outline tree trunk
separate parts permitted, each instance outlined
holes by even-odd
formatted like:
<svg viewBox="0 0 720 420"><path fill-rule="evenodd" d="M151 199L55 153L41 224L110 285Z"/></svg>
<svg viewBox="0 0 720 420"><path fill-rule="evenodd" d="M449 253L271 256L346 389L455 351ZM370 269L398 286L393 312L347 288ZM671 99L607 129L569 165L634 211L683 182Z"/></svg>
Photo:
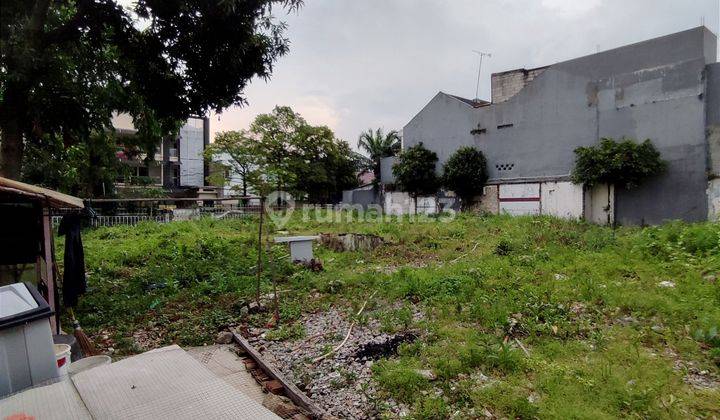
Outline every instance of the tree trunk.
<svg viewBox="0 0 720 420"><path fill-rule="evenodd" d="M243 194L242 192L243 197L247 197L247 187L246 174L241 175L243 176L242 182ZM249 203L249 201L247 198L243 198L240 203L242 207L247 207Z"/></svg>
<svg viewBox="0 0 720 420"><path fill-rule="evenodd" d="M19 179L21 175L21 168L24 150L23 136L27 115L27 98L33 83L31 78L35 70L34 58L41 55L42 32L46 21L51 0L36 0L30 12L24 31L24 45L19 46L21 51L17 51L11 46L4 61L5 70L11 80L6 85L0 108L0 129L2 133L0 148L0 176L12 179ZM33 58L27 59L23 57L22 49L34 51Z"/></svg>
<svg viewBox="0 0 720 420"><path fill-rule="evenodd" d="M381 161L377 160L374 165L373 168L373 174L376 182L379 183L381 178Z"/></svg>
<svg viewBox="0 0 720 420"><path fill-rule="evenodd" d="M21 173L21 164L24 150L23 135L19 122L13 112L9 111L7 115L2 115L0 123L0 129L2 133L0 148L0 176L16 180L20 179ZM2 113L5 114L5 109Z"/></svg>

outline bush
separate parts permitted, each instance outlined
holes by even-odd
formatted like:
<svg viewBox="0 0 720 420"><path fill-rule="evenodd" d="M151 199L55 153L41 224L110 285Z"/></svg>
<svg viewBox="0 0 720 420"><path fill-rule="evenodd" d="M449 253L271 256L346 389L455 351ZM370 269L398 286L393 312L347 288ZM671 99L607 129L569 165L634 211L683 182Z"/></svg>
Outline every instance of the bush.
<svg viewBox="0 0 720 420"><path fill-rule="evenodd" d="M654 147L649 139L639 144L629 139L624 138L619 143L610 138L603 138L598 146L580 147L575 149L576 159L576 165L572 174L573 183L583 183L591 187L598 184L612 184L625 188L634 188L643 180L664 171L667 163L660 158L660 154Z"/></svg>
<svg viewBox="0 0 720 420"><path fill-rule="evenodd" d="M481 193L488 178L486 166L486 160L482 152L472 147L464 147L459 149L448 159L443 168L443 175L442 180L445 187L453 191L461 198L463 207L471 203L473 197Z"/></svg>
<svg viewBox="0 0 720 420"><path fill-rule="evenodd" d="M409 193L415 200L417 206L417 196L434 194L437 190L440 184L435 168L438 158L435 153L425 148L421 142L400 154L398 158L398 162L393 166L393 174L395 175L398 186L401 190Z"/></svg>

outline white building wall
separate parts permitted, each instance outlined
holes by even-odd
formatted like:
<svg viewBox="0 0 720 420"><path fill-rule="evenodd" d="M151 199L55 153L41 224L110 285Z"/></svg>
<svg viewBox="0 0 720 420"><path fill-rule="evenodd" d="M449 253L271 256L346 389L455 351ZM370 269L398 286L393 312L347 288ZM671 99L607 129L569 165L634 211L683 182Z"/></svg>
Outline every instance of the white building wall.
<svg viewBox="0 0 720 420"><path fill-rule="evenodd" d="M577 185L570 182L553 182L518 183L514 184L500 184L498 188L499 212L517 216L522 215L549 215L561 218L578 220L582 218L584 213L583 189L582 185Z"/></svg>
<svg viewBox="0 0 720 420"><path fill-rule="evenodd" d="M540 200L540 183L519 183L517 184L503 184L499 185L498 193L499 201L499 212L516 216L523 215L538 215L541 213Z"/></svg>
<svg viewBox="0 0 720 420"><path fill-rule="evenodd" d="M386 192L384 196L383 210L385 214L394 215L415 214L414 200L407 192ZM418 207L418 214L432 214L436 213L436 200L434 196L428 196L426 197L418 197L417 201Z"/></svg>
<svg viewBox="0 0 720 420"><path fill-rule="evenodd" d="M541 187L541 214L550 215L562 218L580 220L583 216L583 186L569 182L544 182Z"/></svg>
<svg viewBox="0 0 720 420"><path fill-rule="evenodd" d="M614 223L614 207L615 197L613 185L601 184L585 190L585 207L584 216L586 221L602 225L610 225Z"/></svg>
<svg viewBox="0 0 720 420"><path fill-rule="evenodd" d="M200 187L204 185L204 162L203 151L204 147L203 140L203 120L191 118L187 122L181 129L179 134L180 174L180 186L189 186Z"/></svg>

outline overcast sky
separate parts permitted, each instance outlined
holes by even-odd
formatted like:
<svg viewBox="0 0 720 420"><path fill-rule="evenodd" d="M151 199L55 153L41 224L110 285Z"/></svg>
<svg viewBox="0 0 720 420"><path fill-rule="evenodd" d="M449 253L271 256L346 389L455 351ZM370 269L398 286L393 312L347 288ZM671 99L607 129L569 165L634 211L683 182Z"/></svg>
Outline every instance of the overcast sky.
<svg viewBox="0 0 720 420"><path fill-rule="evenodd" d="M720 20L719 0L361 0L307 0L298 13L277 15L288 24L287 36L291 39L290 52L278 61L271 81L255 80L246 91L250 106L229 109L211 119L212 132L245 128L256 114L270 112L275 105L289 105L313 124L328 126L354 146L360 132L370 127L400 129L439 91L471 98L475 96L478 57L472 50L486 51L493 55L483 63L480 98L490 98L490 73L523 67L537 67L668 34L699 26L703 17L706 26L717 34Z"/></svg>

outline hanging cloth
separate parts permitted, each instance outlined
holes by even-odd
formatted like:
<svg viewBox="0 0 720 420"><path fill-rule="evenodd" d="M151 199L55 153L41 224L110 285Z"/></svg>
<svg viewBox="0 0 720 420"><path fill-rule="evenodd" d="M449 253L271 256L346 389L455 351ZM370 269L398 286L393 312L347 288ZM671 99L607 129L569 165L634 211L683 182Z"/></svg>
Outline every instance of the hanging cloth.
<svg viewBox="0 0 720 420"><path fill-rule="evenodd" d="M87 282L86 284L84 254L81 236L81 216L78 214L70 214L63 217L58 229L58 233L65 236L64 268L62 289L63 301L66 307L75 307L78 301L78 297L86 292Z"/></svg>

